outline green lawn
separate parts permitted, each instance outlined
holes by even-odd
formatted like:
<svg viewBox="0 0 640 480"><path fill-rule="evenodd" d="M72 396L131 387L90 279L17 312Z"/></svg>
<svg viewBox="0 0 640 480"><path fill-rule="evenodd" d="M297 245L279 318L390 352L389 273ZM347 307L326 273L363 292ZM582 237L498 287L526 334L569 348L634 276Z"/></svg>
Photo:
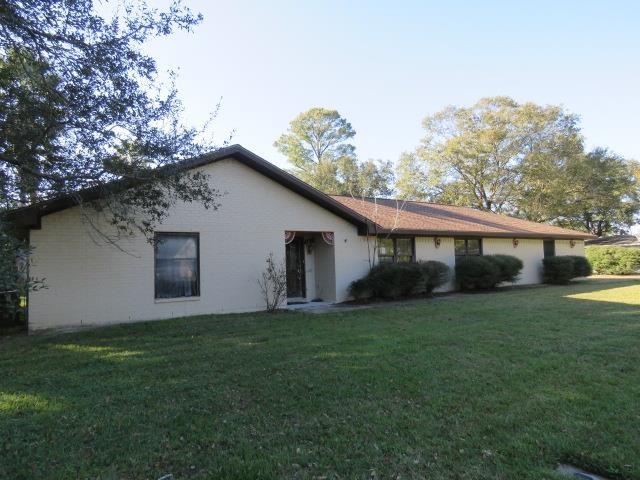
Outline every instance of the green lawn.
<svg viewBox="0 0 640 480"><path fill-rule="evenodd" d="M567 287L543 287L438 299L415 304L322 315L294 313L212 316L120 326L55 336L17 337L0 340L0 479L102 478L154 479L171 472L177 480L191 478L378 478L533 479L556 478L552 471L558 461L572 462L619 479L640 478L640 281L588 281Z"/></svg>

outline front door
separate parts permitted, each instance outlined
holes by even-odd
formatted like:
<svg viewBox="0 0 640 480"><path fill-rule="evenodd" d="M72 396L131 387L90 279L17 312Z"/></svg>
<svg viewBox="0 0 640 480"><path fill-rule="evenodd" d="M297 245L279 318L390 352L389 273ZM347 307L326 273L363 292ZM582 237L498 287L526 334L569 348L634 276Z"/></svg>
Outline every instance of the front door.
<svg viewBox="0 0 640 480"><path fill-rule="evenodd" d="M304 243L304 239L298 236L290 243L286 245L286 264L287 286L287 296L290 298L304 298L306 295L305 280L305 266Z"/></svg>

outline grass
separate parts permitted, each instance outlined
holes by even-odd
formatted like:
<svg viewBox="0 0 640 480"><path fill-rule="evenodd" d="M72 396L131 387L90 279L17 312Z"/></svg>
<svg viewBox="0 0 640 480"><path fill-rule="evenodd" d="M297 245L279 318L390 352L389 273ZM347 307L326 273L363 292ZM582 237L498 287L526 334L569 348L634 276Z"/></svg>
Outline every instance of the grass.
<svg viewBox="0 0 640 480"><path fill-rule="evenodd" d="M552 479L557 462L570 462L619 479L640 478L640 281L591 281L564 287L546 287L446 298L406 305L319 315L292 313L212 316L119 326L56 336L14 337L0 340L0 479L61 478L154 479L171 472L176 479L207 478L349 478Z"/></svg>

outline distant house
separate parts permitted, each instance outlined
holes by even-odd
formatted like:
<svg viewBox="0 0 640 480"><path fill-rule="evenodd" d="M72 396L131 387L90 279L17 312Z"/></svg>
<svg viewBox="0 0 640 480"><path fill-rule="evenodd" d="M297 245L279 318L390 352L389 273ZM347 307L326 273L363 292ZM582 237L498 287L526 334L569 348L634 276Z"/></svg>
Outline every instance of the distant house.
<svg viewBox="0 0 640 480"><path fill-rule="evenodd" d="M617 247L621 247L640 248L640 237L629 234L624 235L620 235L606 236L585 241L585 245L590 246Z"/></svg>
<svg viewBox="0 0 640 480"><path fill-rule="evenodd" d="M375 262L411 262L421 260L439 260L453 267L457 259L468 256L503 253L519 257L525 264L519 284L541 282L541 261L546 255L584 255L584 240L593 236L579 232L462 207L381 199L357 199L341 196L328 196L240 146L233 146L185 163L184 168L200 169L210 175L212 186L225 194L217 211L206 210L198 203L177 204L157 231L155 247L141 237L125 238L120 245L130 256L110 246L99 246L92 238L73 199L66 197L15 210L9 218L28 233L31 245L35 248L32 275L46 279L49 288L31 293L29 301L29 326L30 330L73 325L98 325L201 314L256 311L265 309L257 282L269 253L286 264L289 301L347 301L349 283L365 275L370 268L372 239L380 241Z"/></svg>

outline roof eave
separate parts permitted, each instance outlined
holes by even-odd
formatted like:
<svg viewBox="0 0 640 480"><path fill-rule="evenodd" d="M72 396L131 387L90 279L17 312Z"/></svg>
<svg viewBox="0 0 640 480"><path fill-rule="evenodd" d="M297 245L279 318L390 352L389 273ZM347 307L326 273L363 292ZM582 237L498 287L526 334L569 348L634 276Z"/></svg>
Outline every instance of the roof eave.
<svg viewBox="0 0 640 480"><path fill-rule="evenodd" d="M437 237L484 238L507 238L530 239L556 239L579 240L584 240L596 238L594 235L578 232L556 233L553 234L549 233L527 232L523 231L503 232L467 231L443 230L403 229L382 229L377 230L377 234L382 235L399 235L432 237L437 236Z"/></svg>

